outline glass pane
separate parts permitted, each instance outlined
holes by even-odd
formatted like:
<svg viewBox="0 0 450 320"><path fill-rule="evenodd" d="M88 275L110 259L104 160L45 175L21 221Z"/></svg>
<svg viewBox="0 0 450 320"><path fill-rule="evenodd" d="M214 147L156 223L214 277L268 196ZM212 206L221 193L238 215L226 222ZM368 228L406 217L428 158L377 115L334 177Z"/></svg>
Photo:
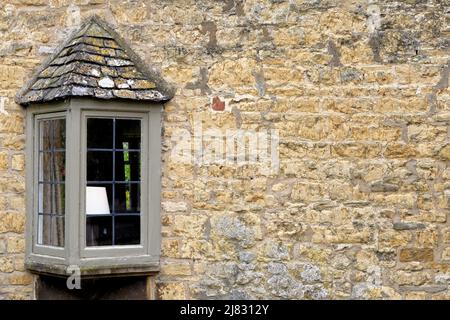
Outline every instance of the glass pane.
<svg viewBox="0 0 450 320"><path fill-rule="evenodd" d="M125 152L119 151L115 153L115 181L140 181L140 152L124 151Z"/></svg>
<svg viewBox="0 0 450 320"><path fill-rule="evenodd" d="M51 119L47 120L39 120L39 130L40 140L39 151L45 151L57 149L65 149L65 140L66 136L65 119Z"/></svg>
<svg viewBox="0 0 450 320"><path fill-rule="evenodd" d="M38 244L45 245L51 245L51 215L38 215Z"/></svg>
<svg viewBox="0 0 450 320"><path fill-rule="evenodd" d="M113 119L89 118L87 120L87 137L88 135L87 144L87 148L91 148L112 149L113 147Z"/></svg>
<svg viewBox="0 0 450 320"><path fill-rule="evenodd" d="M54 184L55 203L54 204L54 213L57 214L64 215L65 211L65 184Z"/></svg>
<svg viewBox="0 0 450 320"><path fill-rule="evenodd" d="M40 183L39 186L38 210L39 213L45 213L49 214L52 213L52 199L54 195L53 192L53 185L50 183L46 183L44 184Z"/></svg>
<svg viewBox="0 0 450 320"><path fill-rule="evenodd" d="M140 244L140 216L115 216L115 241L116 245L127 245Z"/></svg>
<svg viewBox="0 0 450 320"><path fill-rule="evenodd" d="M116 119L116 149L140 149L141 137L141 125L140 120L121 119Z"/></svg>
<svg viewBox="0 0 450 320"><path fill-rule="evenodd" d="M56 183L39 183L39 188L38 211L39 213L64 215L65 211L65 185Z"/></svg>
<svg viewBox="0 0 450 320"><path fill-rule="evenodd" d="M87 143L87 160L86 217L87 221L86 230L86 240L87 246L117 245L136 244L140 243L140 189L141 155L140 151L141 143L141 121L130 119L101 119L89 118L88 122ZM137 215L124 217L116 216L117 213Z"/></svg>
<svg viewBox="0 0 450 320"><path fill-rule="evenodd" d="M113 208L112 202L113 196L112 189L113 191L113 184L88 184L86 191L86 214L89 215L108 214L112 212Z"/></svg>
<svg viewBox="0 0 450 320"><path fill-rule="evenodd" d="M140 213L140 184L136 183L132 184L127 183L123 184L115 184L115 203L114 205L115 213Z"/></svg>
<svg viewBox="0 0 450 320"><path fill-rule="evenodd" d="M87 217L86 234L86 246L93 246L112 245L112 216L99 216Z"/></svg>
<svg viewBox="0 0 450 320"><path fill-rule="evenodd" d="M39 163L40 167L39 174L39 181L43 181L47 182L52 181L60 182L61 181L65 181L65 151L54 151L50 152L46 151L47 152L40 152Z"/></svg>
<svg viewBox="0 0 450 320"><path fill-rule="evenodd" d="M105 151L87 151L87 181L113 181L113 152Z"/></svg>
<svg viewBox="0 0 450 320"><path fill-rule="evenodd" d="M54 216L52 216L51 233L51 245L53 246L57 246L61 247L64 246L64 227L65 221L64 217Z"/></svg>
<svg viewBox="0 0 450 320"><path fill-rule="evenodd" d="M64 246L64 235L65 221L64 217L60 216L50 215L38 215L38 244L45 245L56 246L60 247Z"/></svg>
<svg viewBox="0 0 450 320"><path fill-rule="evenodd" d="M38 243L43 245L56 246L64 246L64 227L65 201L65 151L66 127L65 118L59 119L51 119L39 120L38 124L39 132L38 143L39 141L38 176L38 212L37 227Z"/></svg>

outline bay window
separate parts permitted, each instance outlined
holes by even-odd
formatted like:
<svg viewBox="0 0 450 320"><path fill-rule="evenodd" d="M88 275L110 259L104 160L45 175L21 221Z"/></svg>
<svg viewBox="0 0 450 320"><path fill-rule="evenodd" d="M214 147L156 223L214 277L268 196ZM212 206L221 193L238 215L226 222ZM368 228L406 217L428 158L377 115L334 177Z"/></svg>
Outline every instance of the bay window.
<svg viewBox="0 0 450 320"><path fill-rule="evenodd" d="M68 267L79 267L81 275L144 274L158 270L160 250L160 210L161 116L163 103L173 97L173 91L161 77L147 67L112 27L98 17L94 16L85 21L80 27L36 72L16 96L16 102L26 108L26 185L27 211L26 234L26 267L34 272L52 275L68 275Z"/></svg>
<svg viewBox="0 0 450 320"><path fill-rule="evenodd" d="M28 229L32 235L28 240L27 267L41 273L64 274L69 265L79 266L82 273L91 275L152 272L159 268L160 234L159 198L160 188L160 167L161 105L111 101L106 102L89 99L72 99L55 105L30 106L27 110L27 142L28 160L27 164L28 186Z"/></svg>

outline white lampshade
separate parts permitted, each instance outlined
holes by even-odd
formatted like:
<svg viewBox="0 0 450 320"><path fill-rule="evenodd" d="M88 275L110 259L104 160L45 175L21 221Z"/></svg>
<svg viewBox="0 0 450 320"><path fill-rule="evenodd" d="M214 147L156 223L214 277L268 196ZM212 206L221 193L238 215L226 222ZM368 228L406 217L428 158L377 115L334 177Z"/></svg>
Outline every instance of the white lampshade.
<svg viewBox="0 0 450 320"><path fill-rule="evenodd" d="M89 214L95 215L103 214L107 215L110 214L109 202L107 196L106 187L86 187L86 214L91 215Z"/></svg>

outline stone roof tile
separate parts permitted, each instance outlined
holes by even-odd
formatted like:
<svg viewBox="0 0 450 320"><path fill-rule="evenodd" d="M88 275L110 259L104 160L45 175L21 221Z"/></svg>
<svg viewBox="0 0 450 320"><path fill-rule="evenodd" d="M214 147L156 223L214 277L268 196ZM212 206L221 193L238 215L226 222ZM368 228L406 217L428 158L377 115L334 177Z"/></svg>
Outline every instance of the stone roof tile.
<svg viewBox="0 0 450 320"><path fill-rule="evenodd" d="M170 99L173 94L172 90L160 76L146 68L143 63L112 28L95 16L84 23L80 29L45 63L41 66L32 78L16 96L16 101L23 105L46 102L73 97L92 97L100 99L111 99L115 98L150 101L165 101Z"/></svg>

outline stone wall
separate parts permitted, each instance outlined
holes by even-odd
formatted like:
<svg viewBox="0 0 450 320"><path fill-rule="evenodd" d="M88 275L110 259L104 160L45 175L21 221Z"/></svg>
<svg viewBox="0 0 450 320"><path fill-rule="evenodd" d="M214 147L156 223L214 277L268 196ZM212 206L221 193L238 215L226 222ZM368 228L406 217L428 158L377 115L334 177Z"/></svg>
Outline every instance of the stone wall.
<svg viewBox="0 0 450 320"><path fill-rule="evenodd" d="M449 32L449 3L444 0L363 1L313 0L197 0L2 0L0 7L0 299L33 298L33 277L24 270L24 110L13 102L13 97L34 70L86 16L97 14L114 26L144 60L155 67L177 90L175 98L167 104L164 112L162 200L162 269L155 279L159 299L183 298L380 299L450 298L450 229L449 218L450 173ZM279 130L279 171L268 171L259 164L180 162L172 156L178 132L194 135L199 122L204 130Z"/></svg>

